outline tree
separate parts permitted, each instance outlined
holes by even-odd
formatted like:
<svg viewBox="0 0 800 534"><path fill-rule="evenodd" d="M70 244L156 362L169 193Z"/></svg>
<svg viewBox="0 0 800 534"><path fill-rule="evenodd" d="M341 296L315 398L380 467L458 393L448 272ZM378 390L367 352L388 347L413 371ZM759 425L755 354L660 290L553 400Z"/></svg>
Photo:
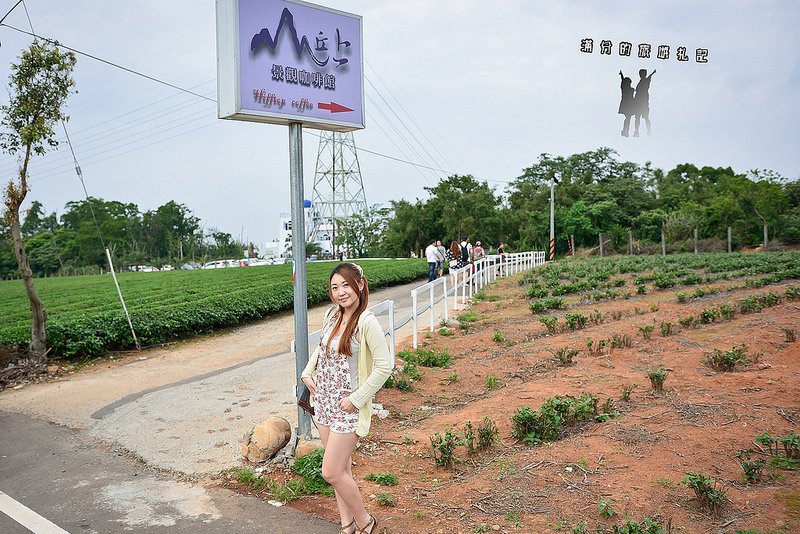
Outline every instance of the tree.
<svg viewBox="0 0 800 534"><path fill-rule="evenodd" d="M28 178L28 166L33 155L43 155L48 147L58 146L53 129L57 122L69 120L62 108L74 85L72 73L76 60L72 51L61 52L57 45L35 39L28 49L23 51L17 64L11 64L9 104L0 107L1 118L0 123L4 131L0 134L0 148L12 155L19 155L19 173L17 178L9 181L3 196L5 222L10 229L10 238L32 311L31 343L29 349L30 357L42 363L46 360L46 312L33 284L33 276L24 247L20 224L20 207L29 191Z"/></svg>
<svg viewBox="0 0 800 534"><path fill-rule="evenodd" d="M349 252L350 257L358 258L378 255L386 229L387 220L390 209L376 204L350 216L336 221L341 233L337 237L337 244L344 245Z"/></svg>

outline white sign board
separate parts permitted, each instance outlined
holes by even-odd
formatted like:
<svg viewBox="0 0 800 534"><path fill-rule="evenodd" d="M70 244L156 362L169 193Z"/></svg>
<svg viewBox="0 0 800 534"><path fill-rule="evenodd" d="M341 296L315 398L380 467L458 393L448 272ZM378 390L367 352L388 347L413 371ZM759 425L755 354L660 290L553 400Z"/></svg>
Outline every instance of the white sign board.
<svg viewBox="0 0 800 534"><path fill-rule="evenodd" d="M359 16L296 0L217 0L218 118L282 124L297 122L312 128L344 132L364 128L362 36L362 20Z"/></svg>

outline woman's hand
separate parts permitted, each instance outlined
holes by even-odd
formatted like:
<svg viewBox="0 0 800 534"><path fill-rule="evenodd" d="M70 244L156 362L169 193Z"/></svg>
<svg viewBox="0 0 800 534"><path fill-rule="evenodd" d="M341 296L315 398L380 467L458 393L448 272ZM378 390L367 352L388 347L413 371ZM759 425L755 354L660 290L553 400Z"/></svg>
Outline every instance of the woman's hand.
<svg viewBox="0 0 800 534"><path fill-rule="evenodd" d="M307 386L311 394L314 394L316 391L316 386L313 380L309 377L304 377L303 379L302 377L302 382Z"/></svg>
<svg viewBox="0 0 800 534"><path fill-rule="evenodd" d="M359 410L353 405L348 396L347 396L340 400L338 404L340 409L348 413L353 413Z"/></svg>

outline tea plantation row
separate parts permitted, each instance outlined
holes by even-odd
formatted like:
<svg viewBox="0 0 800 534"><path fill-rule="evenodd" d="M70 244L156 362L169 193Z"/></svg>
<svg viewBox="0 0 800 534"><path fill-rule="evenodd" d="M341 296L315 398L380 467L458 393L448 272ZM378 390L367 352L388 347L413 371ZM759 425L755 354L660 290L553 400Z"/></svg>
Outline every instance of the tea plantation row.
<svg viewBox="0 0 800 534"><path fill-rule="evenodd" d="M292 266L283 265L192 271L141 273L120 273L117 277L140 344L149 345L187 337L262 318L270 314L292 309L293 303ZM131 349L134 343L111 276L94 276L36 279L36 287L48 314L47 328L49 356L86 357L110 350ZM27 344L30 339L30 309L21 280L0 282L0 346ZM360 262L372 289L417 280L427 274L428 266L424 260L372 260ZM307 264L308 304L312 305L328 301L327 282L334 262L313 262Z"/></svg>

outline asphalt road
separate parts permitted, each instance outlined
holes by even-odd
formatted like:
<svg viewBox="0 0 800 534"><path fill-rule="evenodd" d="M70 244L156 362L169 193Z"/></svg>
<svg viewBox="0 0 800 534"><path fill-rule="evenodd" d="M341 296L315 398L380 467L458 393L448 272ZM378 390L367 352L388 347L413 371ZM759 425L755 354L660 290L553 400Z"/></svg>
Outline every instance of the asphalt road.
<svg viewBox="0 0 800 534"><path fill-rule="evenodd" d="M297 412L293 391L295 368L293 354L283 352L196 374L183 367L183 378L109 398L96 405L79 402L81 393L92 389L92 380L111 380L101 372L86 380L29 386L19 391L0 393L0 534L33 533L39 534L143 532L242 533L335 533L339 526L216 487L207 476L241 464L241 436L269 415L284 417L296 428ZM401 320L411 314L411 290L420 286L421 282L372 292L371 304L394 299L396 319ZM60 392L63 399L75 399L76 408L37 410L37 406ZM112 379L125 382L125 372L134 373L137 365L150 365L134 361L117 369ZM411 322L398 332L398 339L411 335ZM420 315L420 329L430 326L430 315ZM433 320L439 322L443 306L439 304ZM79 407L92 417L74 413ZM284 340L287 350L292 336ZM70 395L62 395L71 385ZM379 317L385 326L387 317Z"/></svg>

